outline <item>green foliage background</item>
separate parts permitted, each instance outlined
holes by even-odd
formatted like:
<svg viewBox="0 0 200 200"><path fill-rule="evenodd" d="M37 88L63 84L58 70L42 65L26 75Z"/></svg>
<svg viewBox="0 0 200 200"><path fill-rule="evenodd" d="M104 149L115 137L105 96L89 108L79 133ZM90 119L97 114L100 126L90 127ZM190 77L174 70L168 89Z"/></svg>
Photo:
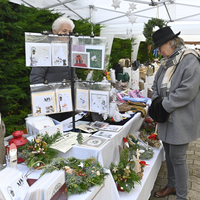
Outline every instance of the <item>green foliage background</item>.
<svg viewBox="0 0 200 200"><path fill-rule="evenodd" d="M39 33L45 30L51 31L52 22L62 14L60 13L53 13L51 9L51 11L42 9L41 11L37 9L11 3L7 0L0 0L0 50L1 54L0 59L0 112L3 120L6 126L6 135L10 135L13 131L17 130L21 130L25 129L25 118L28 116L26 115L31 113L30 88L29 73L30 75L31 68L25 67L25 41L24 32L32 32ZM86 18L86 20L82 20L74 21L75 25L74 32L82 33L84 35L90 35L91 31L91 25ZM100 25L94 25L93 28L93 32L98 36L100 32Z"/></svg>
<svg viewBox="0 0 200 200"><path fill-rule="evenodd" d="M29 76L31 68L25 67L25 45L24 32L40 32L43 30L49 30L53 21L60 15L58 14L53 14L47 10L38 10L34 8L29 8L22 5L18 5L10 3L6 0L0 0L0 53L1 51L0 61L0 111L2 115L2 119L5 123L6 127L6 135L10 135L14 131L19 129L22 130L25 128L24 124L24 120L27 116L27 114L31 113L30 106L30 101Z"/></svg>
<svg viewBox="0 0 200 200"><path fill-rule="evenodd" d="M111 54L111 58L110 62L113 67L113 65L114 63L118 63L119 60L123 58L127 57L131 58L132 47L132 43L134 43L135 38L127 39L114 38L112 46Z"/></svg>
<svg viewBox="0 0 200 200"><path fill-rule="evenodd" d="M51 31L52 24L55 19L62 15L61 13L53 13L52 10L47 10L43 9L39 10L35 8L26 7L22 5L14 4L6 0L0 0L0 53L1 51L0 60L0 111L2 119L6 126L6 136L12 134L13 131L25 129L25 118L31 113L30 86L29 76L30 74L31 68L25 66L25 41L24 32L32 32L39 33L44 30ZM131 43L135 41L132 39L122 40L115 37L112 49L111 56L107 56L106 61L108 68L112 67L114 62L118 62L119 58L130 57L131 59ZM91 35L91 25L88 19L74 21L73 19L75 25L74 32L85 35ZM104 75L103 70L94 70L94 81L101 81ZM76 72L79 78L85 79L90 70L85 70L76 68ZM97 24L93 26L93 31L96 36L99 36L102 25Z"/></svg>

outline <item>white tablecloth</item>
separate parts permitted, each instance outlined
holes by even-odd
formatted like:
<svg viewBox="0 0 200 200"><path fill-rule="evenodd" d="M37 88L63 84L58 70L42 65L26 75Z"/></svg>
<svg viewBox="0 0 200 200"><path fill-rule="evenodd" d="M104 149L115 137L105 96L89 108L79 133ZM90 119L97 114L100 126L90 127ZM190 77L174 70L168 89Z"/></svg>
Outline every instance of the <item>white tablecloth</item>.
<svg viewBox="0 0 200 200"><path fill-rule="evenodd" d="M72 149L65 153L59 152L59 157L67 158L73 156L80 159L84 159L88 158L92 156L96 158L102 165L102 166L107 167L109 166L111 162L115 162L117 163L119 159L119 149L118 145L124 146L123 145L123 137L126 137L128 133L132 133L133 134L137 132L141 126L144 119L142 118L141 117L141 113L136 113L123 127L116 135L101 147L98 149L86 147L83 147L79 145L75 145Z"/></svg>
<svg viewBox="0 0 200 200"><path fill-rule="evenodd" d="M154 186L154 183L157 177L158 172L160 168L161 164L164 159L164 151L162 146L158 149L154 149L154 157L149 160L145 160L148 165L144 169L143 177L141 181L141 184L135 184L135 188L132 189L129 193L125 192L118 192L116 188L116 185L111 174L109 170L109 174L106 178L103 185L99 186L93 187L87 192L80 195L73 195L69 196L68 200L103 200L101 199L110 200L131 200L129 199L136 200L148 200L151 194L151 192ZM37 170L29 175L28 178L39 178L41 171L42 170ZM25 174L27 173L28 169L26 165L20 165L18 163L18 169L24 173Z"/></svg>
<svg viewBox="0 0 200 200"><path fill-rule="evenodd" d="M143 177L140 184L135 184L135 188L130 191L130 193L124 192L117 192L116 185L109 170L110 175L106 178L103 185L101 186L92 187L89 191L83 194L79 195L71 195L68 200L103 200L101 199L110 200L130 200L128 199L137 200L148 200L150 196L152 190L159 170L162 162L164 160L164 156L163 145L158 149L154 148L154 156L150 160L146 160L148 165L144 169ZM136 134L140 127L143 121L143 118L141 118L141 114L137 113L134 117L127 122L123 127L111 140L104 144L101 148L97 149L84 147L78 145L74 146L71 150L64 154L60 153L59 157L68 157L73 156L82 159L88 158L92 156L96 157L103 166L108 167L112 161L118 163L119 155L119 149L118 145L123 145L123 137L126 137L128 133ZM39 170L29 175L29 178L38 178L41 172L40 170ZM18 165L18 169L20 169L25 175L28 169L25 165Z"/></svg>

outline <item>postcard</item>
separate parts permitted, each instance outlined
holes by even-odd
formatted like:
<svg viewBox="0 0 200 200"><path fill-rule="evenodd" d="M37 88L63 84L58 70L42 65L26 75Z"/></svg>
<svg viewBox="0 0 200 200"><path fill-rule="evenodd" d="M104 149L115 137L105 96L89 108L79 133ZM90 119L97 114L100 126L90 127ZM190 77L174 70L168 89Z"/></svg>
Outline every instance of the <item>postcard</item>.
<svg viewBox="0 0 200 200"><path fill-rule="evenodd" d="M86 68L90 68L90 64L89 59L90 59L89 57L90 53L86 52L74 52L73 50L72 55L72 67Z"/></svg>
<svg viewBox="0 0 200 200"><path fill-rule="evenodd" d="M52 45L52 66L68 66L68 44L60 43L54 43L50 44Z"/></svg>
<svg viewBox="0 0 200 200"><path fill-rule="evenodd" d="M76 110L90 111L89 110L89 90L77 89L76 92Z"/></svg>
<svg viewBox="0 0 200 200"><path fill-rule="evenodd" d="M104 69L104 62L105 50L105 46L91 45L86 45L85 47L85 51L90 53L90 59L89 57L90 63L90 68L99 69Z"/></svg>
<svg viewBox="0 0 200 200"><path fill-rule="evenodd" d="M52 148L62 152L65 153L71 149L74 145L78 144L77 140L78 132L74 132L70 131L71 132L63 133L63 134L61 138L60 138L54 143L49 147ZM86 133L82 133L83 138L83 142L84 141L89 138L91 134Z"/></svg>
<svg viewBox="0 0 200 200"><path fill-rule="evenodd" d="M55 93L53 92L36 92L31 94L32 104L32 110L33 116L37 116L51 114L56 113L55 98Z"/></svg>
<svg viewBox="0 0 200 200"><path fill-rule="evenodd" d="M86 132L90 133L98 131L98 129L92 127L86 124L79 124L81 125L77 125L76 128Z"/></svg>
<svg viewBox="0 0 200 200"><path fill-rule="evenodd" d="M99 148L105 144L108 140L108 139L97 137L91 137L89 138L80 145L81 146L83 146L93 148Z"/></svg>
<svg viewBox="0 0 200 200"><path fill-rule="evenodd" d="M56 96L57 108L57 112L67 112L72 111L72 104L71 89L57 89L56 92Z"/></svg>
<svg viewBox="0 0 200 200"><path fill-rule="evenodd" d="M112 125L108 125L108 126L100 128L100 130L107 131L119 132L123 127L123 126Z"/></svg>
<svg viewBox="0 0 200 200"><path fill-rule="evenodd" d="M102 113L109 113L109 92L107 91L94 90L90 90L90 110L91 112Z"/></svg>
<svg viewBox="0 0 200 200"><path fill-rule="evenodd" d="M95 137L99 137L109 139L113 138L117 133L117 132L102 131L101 130L97 132L92 135L92 138L94 136Z"/></svg>
<svg viewBox="0 0 200 200"><path fill-rule="evenodd" d="M26 43L26 66L29 67L41 66L42 67L47 66L51 66L51 44L45 43Z"/></svg>

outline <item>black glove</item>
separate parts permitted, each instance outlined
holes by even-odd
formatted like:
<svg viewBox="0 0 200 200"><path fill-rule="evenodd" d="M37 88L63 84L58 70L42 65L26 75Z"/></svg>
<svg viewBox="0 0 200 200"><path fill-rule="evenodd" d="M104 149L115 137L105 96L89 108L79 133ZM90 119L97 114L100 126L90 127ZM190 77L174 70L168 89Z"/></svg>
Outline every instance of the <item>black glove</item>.
<svg viewBox="0 0 200 200"><path fill-rule="evenodd" d="M159 123L163 123L167 121L170 114L171 113L169 113L163 108L162 103L163 99L160 97L156 97L152 102L151 106L149 108L149 115L154 121Z"/></svg>

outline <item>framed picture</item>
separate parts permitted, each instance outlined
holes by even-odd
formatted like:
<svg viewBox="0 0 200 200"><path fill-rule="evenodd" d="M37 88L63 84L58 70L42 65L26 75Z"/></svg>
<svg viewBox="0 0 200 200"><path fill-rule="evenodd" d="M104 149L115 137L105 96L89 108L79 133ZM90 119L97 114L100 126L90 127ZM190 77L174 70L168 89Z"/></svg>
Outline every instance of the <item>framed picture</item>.
<svg viewBox="0 0 200 200"><path fill-rule="evenodd" d="M62 43L54 43L50 44L52 45L52 66L68 66L68 44Z"/></svg>
<svg viewBox="0 0 200 200"><path fill-rule="evenodd" d="M81 125L77 125L76 128L86 132L90 133L98 131L97 129L90 126L86 124L79 124Z"/></svg>
<svg viewBox="0 0 200 200"><path fill-rule="evenodd" d="M56 92L56 96L57 108L57 112L67 112L72 111L72 104L71 89L57 89Z"/></svg>
<svg viewBox="0 0 200 200"><path fill-rule="evenodd" d="M91 112L102 113L109 113L109 92L107 91L94 90L90 90L90 110Z"/></svg>
<svg viewBox="0 0 200 200"><path fill-rule="evenodd" d="M88 90L78 89L76 91L76 109L79 110L89 111L89 92Z"/></svg>
<svg viewBox="0 0 200 200"><path fill-rule="evenodd" d="M90 68L89 55L91 54L84 52L74 52L73 50L72 55L72 67L86 68Z"/></svg>
<svg viewBox="0 0 200 200"><path fill-rule="evenodd" d="M105 46L90 45L86 45L85 47L85 51L90 53L90 68L99 69L104 69L104 60L105 50Z"/></svg>
<svg viewBox="0 0 200 200"><path fill-rule="evenodd" d="M99 129L102 128L106 127L110 124L108 123L97 121L96 121L90 125L91 127Z"/></svg>
<svg viewBox="0 0 200 200"><path fill-rule="evenodd" d="M41 66L51 66L51 44L45 43L26 43L26 66L30 67Z"/></svg>
<svg viewBox="0 0 200 200"><path fill-rule="evenodd" d="M91 137L89 138L80 145L82 146L94 148L99 148L103 145L108 141L108 139L97 137Z"/></svg>
<svg viewBox="0 0 200 200"><path fill-rule="evenodd" d="M35 127L40 130L46 128L54 126L54 125L53 121L49 118L47 117L46 119L42 119L34 121Z"/></svg>
<svg viewBox="0 0 200 200"><path fill-rule="evenodd" d="M113 132L105 131L99 131L95 133L91 136L94 137L92 136L96 137L99 137L109 139L113 138L117 133Z"/></svg>
<svg viewBox="0 0 200 200"><path fill-rule="evenodd" d="M56 113L55 98L55 93L53 92L40 92L36 93L32 93L31 95L32 103L32 110L33 116L37 116L51 114Z"/></svg>

